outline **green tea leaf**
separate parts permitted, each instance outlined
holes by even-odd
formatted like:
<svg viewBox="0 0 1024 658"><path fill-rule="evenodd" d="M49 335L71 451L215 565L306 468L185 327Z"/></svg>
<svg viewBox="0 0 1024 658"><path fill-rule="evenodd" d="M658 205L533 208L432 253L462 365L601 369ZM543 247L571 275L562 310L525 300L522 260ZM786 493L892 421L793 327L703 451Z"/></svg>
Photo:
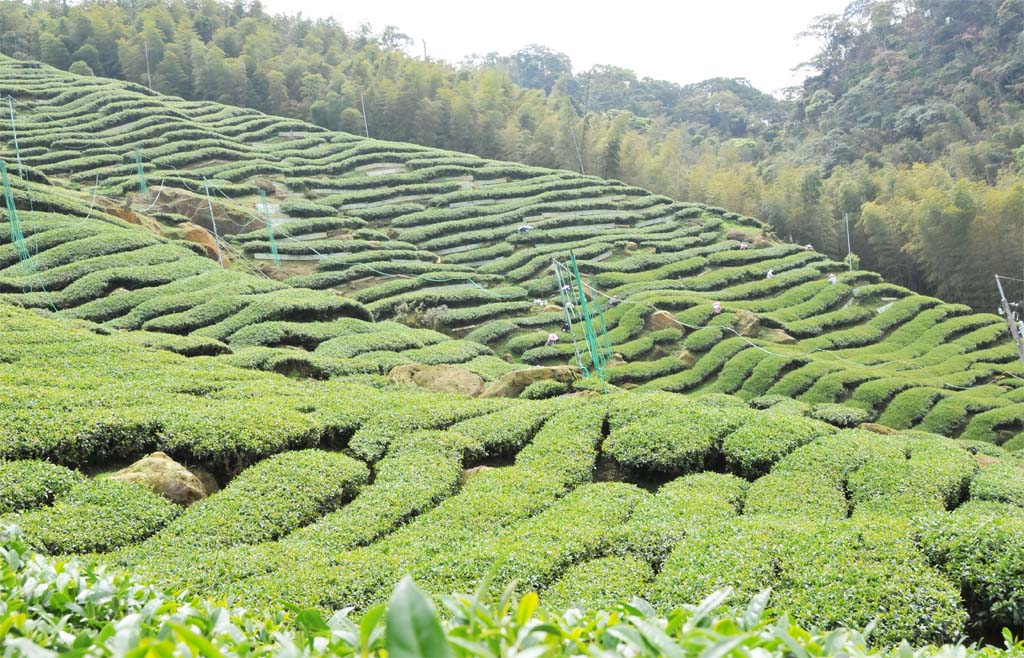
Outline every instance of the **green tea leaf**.
<svg viewBox="0 0 1024 658"><path fill-rule="evenodd" d="M397 586L391 598L386 620L385 645L390 658L447 658L453 655L435 611L429 600L416 586L410 577L406 576Z"/></svg>

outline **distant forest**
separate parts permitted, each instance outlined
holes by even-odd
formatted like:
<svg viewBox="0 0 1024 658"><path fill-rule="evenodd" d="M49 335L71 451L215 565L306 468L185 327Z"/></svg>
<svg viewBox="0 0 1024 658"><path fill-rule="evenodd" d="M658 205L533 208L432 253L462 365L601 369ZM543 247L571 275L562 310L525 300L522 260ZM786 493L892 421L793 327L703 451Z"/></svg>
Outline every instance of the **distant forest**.
<svg viewBox="0 0 1024 658"><path fill-rule="evenodd" d="M87 1L82 3L0 1L0 52L84 74L119 78L190 99L208 99L307 120L332 129L616 178L680 199L706 202L767 220L781 238L810 244L841 259L847 251L844 218L848 215L859 264L920 292L994 311L993 272L1024 278L1024 0L854 0L841 15L821 16L800 35L819 43L818 53L804 65L808 78L783 101L762 93L742 79L713 79L685 86L643 77L611 65L574 73L569 57L538 45L508 55L486 54L454 65L424 58L397 27L344 26L335 21L267 14L259 2L200 0ZM722 47L744 48L722 34ZM1011 293L1024 298L1024 282Z"/></svg>

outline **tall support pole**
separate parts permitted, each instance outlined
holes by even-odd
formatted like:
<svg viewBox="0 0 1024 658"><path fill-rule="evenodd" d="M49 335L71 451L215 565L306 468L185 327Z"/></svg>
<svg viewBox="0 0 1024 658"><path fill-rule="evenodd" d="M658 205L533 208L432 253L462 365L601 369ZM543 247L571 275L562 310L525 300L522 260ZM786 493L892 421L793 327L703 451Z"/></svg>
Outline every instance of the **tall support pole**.
<svg viewBox="0 0 1024 658"><path fill-rule="evenodd" d="M364 125L365 135L368 139L369 135L368 124L366 113L365 103L362 89L360 89L360 99L362 112L362 116L364 121Z"/></svg>
<svg viewBox="0 0 1024 658"><path fill-rule="evenodd" d="M579 165L581 175L585 175L584 166L582 156L578 142L576 136L574 128L570 122L569 129L577 157Z"/></svg>
<svg viewBox="0 0 1024 658"><path fill-rule="evenodd" d="M995 277L999 293L1004 316L1009 327L1010 332L1015 344L1022 365L1024 365L1024 344L1018 331L1011 312L1008 302L1006 298L1001 283L1000 278L997 274Z"/></svg>
<svg viewBox="0 0 1024 658"><path fill-rule="evenodd" d="M846 227L846 232L848 251L848 255L847 259L849 264L849 269L852 273L853 269L853 262L852 255L851 238L849 222L848 216L848 212L844 212L845 221Z"/></svg>
<svg viewBox="0 0 1024 658"><path fill-rule="evenodd" d="M210 197L208 181L204 175L203 180L207 203L213 230L213 233L217 250L218 262L223 269L224 267L221 244L219 237L215 218Z"/></svg>
<svg viewBox="0 0 1024 658"><path fill-rule="evenodd" d="M144 41L143 43L145 56L148 86L149 89L152 89L152 80L150 70L150 62L148 52L148 44Z"/></svg>

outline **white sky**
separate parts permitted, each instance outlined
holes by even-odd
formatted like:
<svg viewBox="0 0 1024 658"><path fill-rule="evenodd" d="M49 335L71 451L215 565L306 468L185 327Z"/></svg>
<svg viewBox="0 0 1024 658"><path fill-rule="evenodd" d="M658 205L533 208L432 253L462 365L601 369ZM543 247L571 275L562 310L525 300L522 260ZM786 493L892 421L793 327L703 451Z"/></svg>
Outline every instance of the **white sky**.
<svg viewBox="0 0 1024 658"><path fill-rule="evenodd" d="M849 0L634 0L614 3L572 0L515 0L501 3L485 0L360 0L356 2L332 2L328 0L264 0L264 6L270 13L302 13L309 17L334 17L350 32L366 21L378 32L390 23L417 41L412 54L422 54L422 40L426 41L429 56L456 63L469 54L495 52L505 55L534 42L568 54L577 72L598 64L611 64L634 70L639 75L686 84L717 76L748 78L757 88L770 93L800 82L803 75L790 70L813 55L818 44L795 38L817 15L841 12Z"/></svg>

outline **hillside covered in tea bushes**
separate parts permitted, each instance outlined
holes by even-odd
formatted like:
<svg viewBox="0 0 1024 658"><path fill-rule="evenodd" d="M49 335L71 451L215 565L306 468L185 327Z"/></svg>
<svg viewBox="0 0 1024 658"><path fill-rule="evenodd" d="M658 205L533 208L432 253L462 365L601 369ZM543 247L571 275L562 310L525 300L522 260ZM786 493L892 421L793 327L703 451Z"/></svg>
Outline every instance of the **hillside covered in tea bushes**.
<svg viewBox="0 0 1024 658"><path fill-rule="evenodd" d="M26 548L130 573L156 586L239 603L258 613L308 609L373 617L406 574L432 595L481 591L497 596L513 580L549 610L608 609L641 596L640 617L667 616L730 586L740 607L767 587L774 590L766 613L820 629L872 627L875 646L1000 640L1003 627L1020 632L1024 570L1024 373L1001 318L917 294L773 235L758 219L652 194L620 182L339 133L238 108L162 96L137 85L69 74L35 63L0 58L0 93L11 96L11 118L0 129L9 196L0 230L0 523L17 525ZM519 398L458 395L393 384L387 377L395 365L453 365L490 382L535 366L576 366L590 378L530 385ZM212 494L186 508L106 474L158 450L206 477ZM592 307L608 355L606 395L582 340L582 306ZM582 276L568 285L580 309L570 309L560 287L571 250Z"/></svg>
<svg viewBox="0 0 1024 658"><path fill-rule="evenodd" d="M160 96L138 86L63 73L40 65L3 60L4 93L12 96L19 152L9 122L0 126L33 270L25 272L18 247L6 239L0 294L7 301L135 332L136 339L192 353L228 353L234 363L315 374L385 373L399 363L464 363L488 380L517 365L556 365L588 360L579 323L564 333L566 315L552 263L576 254L588 297L600 306L611 353L607 381L617 386L684 392L725 392L766 405L793 398L819 416L852 425L867 421L1003 443L1024 428L1022 370L1001 318L910 292L802 246L776 240L756 219L651 194L622 183L413 146L370 140L244 110ZM93 218L111 214L150 226L160 235ZM226 271L211 259L220 249L231 265ZM148 189L141 195L136 154ZM387 323L367 332L369 318Z"/></svg>
<svg viewBox="0 0 1024 658"><path fill-rule="evenodd" d="M807 7L808 22L767 30L780 46L790 40L813 46L798 88L759 91L743 78L655 80L608 60L584 70L566 54L535 43L511 53L481 53L455 63L440 61L401 31L421 29L400 13L392 26L355 24L348 8L339 8L328 18L271 13L263 3L208 0L105 1L5 0L0 3L0 54L41 61L64 70L124 80L187 99L216 101L307 121L322 127L551 168L564 168L617 179L678 199L697 201L762 218L779 234L837 257L848 252L844 218L849 217L853 250L867 268L915 291L990 312L999 299L991 276L1021 273L1024 259L1019 219L1024 198L1024 41L1024 8L1018 0L856 0L832 14L809 17L830 7ZM678 66L679 77L717 69L688 65L717 59L714 52ZM641 11L625 15L619 31L646 33ZM1020 299L1024 288L1014 283L1012 296ZM733 48L765 48L744 42Z"/></svg>

